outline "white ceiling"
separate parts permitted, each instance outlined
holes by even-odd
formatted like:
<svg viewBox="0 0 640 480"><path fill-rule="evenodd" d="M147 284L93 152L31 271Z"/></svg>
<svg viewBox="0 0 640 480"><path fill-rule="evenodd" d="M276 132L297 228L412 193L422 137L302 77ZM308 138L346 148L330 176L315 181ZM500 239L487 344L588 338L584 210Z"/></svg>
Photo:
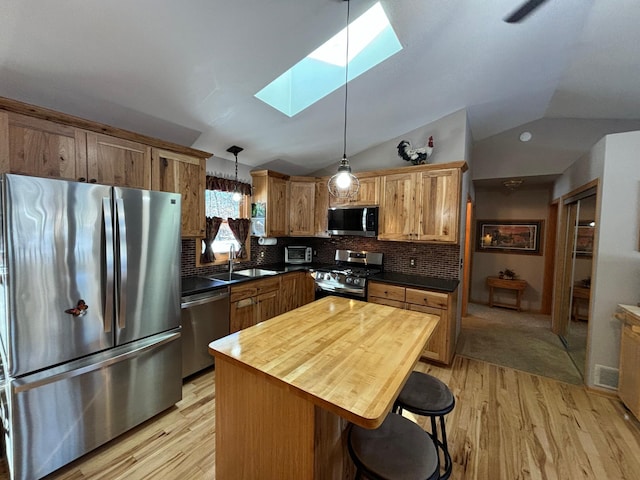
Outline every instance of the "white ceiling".
<svg viewBox="0 0 640 480"><path fill-rule="evenodd" d="M2 0L0 7L0 95L39 105L211 152L220 157L234 159L225 150L233 144L245 147L238 161L255 167L273 162L307 174L337 162L342 154L344 92L342 88L290 119L252 96L259 90L346 25L346 3L342 0L181 0L66 0L58 3L35 0ZM466 107L474 142L473 162L487 172L486 163L516 166L540 158L560 172L608 132L640 129L640 3L636 0L549 0L521 24L507 24L501 20L525 0L381 0L404 50L349 83L348 155L353 155ZM352 19L370 7L376 0L351 0ZM526 126L535 136L527 145L512 140ZM493 176L510 176L512 172L498 171ZM544 170L537 175L559 173Z"/></svg>

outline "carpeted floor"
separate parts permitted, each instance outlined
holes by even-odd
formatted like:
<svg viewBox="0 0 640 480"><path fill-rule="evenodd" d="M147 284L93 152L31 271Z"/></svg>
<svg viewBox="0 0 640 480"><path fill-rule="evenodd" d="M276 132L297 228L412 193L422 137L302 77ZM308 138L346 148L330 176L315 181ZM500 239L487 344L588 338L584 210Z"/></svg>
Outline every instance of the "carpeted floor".
<svg viewBox="0 0 640 480"><path fill-rule="evenodd" d="M574 384L583 384L583 380L560 340L550 329L550 316L490 307L483 305L469 303L468 316L462 318L462 326L456 350L457 354L469 357Z"/></svg>

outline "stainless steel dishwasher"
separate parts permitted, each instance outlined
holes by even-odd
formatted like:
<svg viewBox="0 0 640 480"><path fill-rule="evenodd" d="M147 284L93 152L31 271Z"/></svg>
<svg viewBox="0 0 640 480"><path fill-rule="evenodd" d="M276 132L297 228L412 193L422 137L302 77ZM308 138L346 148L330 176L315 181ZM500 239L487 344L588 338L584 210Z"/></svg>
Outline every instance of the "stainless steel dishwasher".
<svg viewBox="0 0 640 480"><path fill-rule="evenodd" d="M229 287L224 287L216 289L184 296L181 300L182 344L182 377L184 378L212 365L214 361L208 350L208 344L212 341L230 334L229 313Z"/></svg>

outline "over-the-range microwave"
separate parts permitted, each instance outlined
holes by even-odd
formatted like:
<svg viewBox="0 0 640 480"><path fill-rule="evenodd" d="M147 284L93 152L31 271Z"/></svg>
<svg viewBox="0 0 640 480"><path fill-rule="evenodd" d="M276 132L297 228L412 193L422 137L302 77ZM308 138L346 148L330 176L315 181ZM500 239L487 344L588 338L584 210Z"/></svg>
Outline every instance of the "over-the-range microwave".
<svg viewBox="0 0 640 480"><path fill-rule="evenodd" d="M378 233L378 206L357 207L349 206L347 207L337 207L328 209L328 230L331 235L350 235L370 237L375 237Z"/></svg>

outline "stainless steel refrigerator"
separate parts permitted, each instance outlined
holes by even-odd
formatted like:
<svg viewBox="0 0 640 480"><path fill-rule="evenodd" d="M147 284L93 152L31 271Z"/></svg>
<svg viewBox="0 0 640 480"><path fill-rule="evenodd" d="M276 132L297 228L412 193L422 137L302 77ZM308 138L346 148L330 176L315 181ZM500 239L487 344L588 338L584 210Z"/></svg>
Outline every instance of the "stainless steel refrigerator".
<svg viewBox="0 0 640 480"><path fill-rule="evenodd" d="M180 281L180 195L175 194L6 174L1 176L0 293L0 331L2 370L1 409L7 458L13 479L39 479L181 400Z"/></svg>

